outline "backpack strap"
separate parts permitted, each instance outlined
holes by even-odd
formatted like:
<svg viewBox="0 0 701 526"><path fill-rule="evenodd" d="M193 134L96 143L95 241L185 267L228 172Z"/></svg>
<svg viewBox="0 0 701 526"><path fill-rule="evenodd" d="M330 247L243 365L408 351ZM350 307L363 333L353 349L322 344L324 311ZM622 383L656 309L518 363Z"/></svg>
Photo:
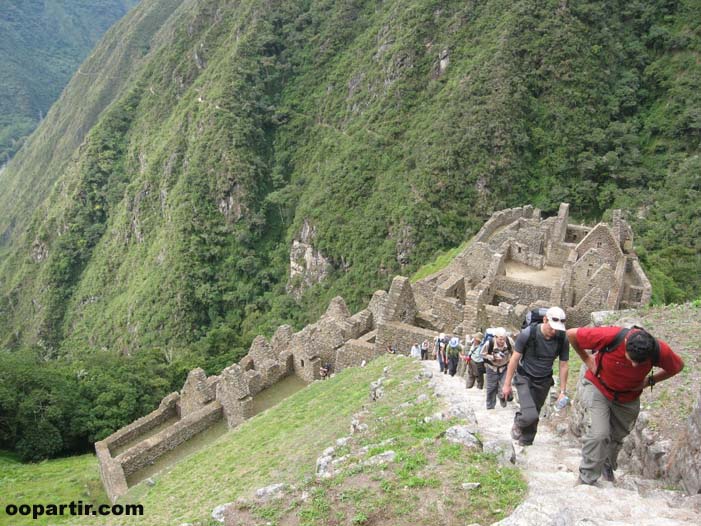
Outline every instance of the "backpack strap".
<svg viewBox="0 0 701 526"><path fill-rule="evenodd" d="M594 374L597 377L601 380L600 375L601 367L602 369L603 354L611 352L615 349L623 342L627 335L630 329L626 328L622 328L617 334L613 340L606 346L601 349L597 352L598 357L597 362L597 368Z"/></svg>
<svg viewBox="0 0 701 526"><path fill-rule="evenodd" d="M536 332L538 329L539 323L534 323L529 326L529 336L525 346L524 346L522 355L521 360L524 358L528 350L535 348L536 342Z"/></svg>

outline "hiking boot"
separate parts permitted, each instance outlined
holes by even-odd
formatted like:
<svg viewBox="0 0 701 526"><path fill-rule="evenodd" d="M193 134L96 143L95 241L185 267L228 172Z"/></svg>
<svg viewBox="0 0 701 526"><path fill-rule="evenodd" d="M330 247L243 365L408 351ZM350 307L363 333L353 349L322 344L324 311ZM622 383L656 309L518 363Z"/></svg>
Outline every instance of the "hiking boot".
<svg viewBox="0 0 701 526"><path fill-rule="evenodd" d="M573 486L576 487L576 486L585 485L598 487L598 484L595 482L589 483L583 480L580 474L577 478Z"/></svg>
<svg viewBox="0 0 701 526"><path fill-rule="evenodd" d="M613 483L615 482L614 470L612 469L611 465L607 462L603 465L602 471L601 478L606 481Z"/></svg>
<svg viewBox="0 0 701 526"><path fill-rule="evenodd" d="M522 432L520 428L516 423L514 423L511 429L511 437L514 441L518 441L521 446L520 442L522 438Z"/></svg>

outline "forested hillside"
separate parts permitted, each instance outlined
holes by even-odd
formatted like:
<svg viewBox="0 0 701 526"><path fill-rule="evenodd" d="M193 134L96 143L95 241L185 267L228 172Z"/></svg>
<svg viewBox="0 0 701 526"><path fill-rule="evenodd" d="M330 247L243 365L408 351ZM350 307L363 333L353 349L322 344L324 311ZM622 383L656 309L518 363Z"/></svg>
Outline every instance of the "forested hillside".
<svg viewBox="0 0 701 526"><path fill-rule="evenodd" d="M0 167L11 157L47 112L77 68L107 29L140 0L63 0L48 2L36 0L5 0L0 5L0 69L2 76L0 83Z"/></svg>
<svg viewBox="0 0 701 526"><path fill-rule="evenodd" d="M621 206L636 232L636 243L659 303L701 296L699 192L701 185L699 146L701 126L698 1L683 1L362 1L144 0L101 43L81 70L92 72L88 80L76 76L36 133L0 177L0 338L11 375L39 359L47 371L24 383L19 372L6 381L29 392L52 393L40 380L51 371L88 400L103 398L80 415L51 414L57 431L68 417L76 419L77 437L62 436L45 448L48 454L100 437L150 407L151 390L138 385L151 367L161 368L161 395L193 364L215 371L240 356L257 333L269 334L282 322L298 325L316 317L337 293L355 310L397 273L410 274L435 253L469 238L492 210L530 203L550 214L564 200L581 221L595 222ZM324 270L308 283L300 275L288 282L293 242L304 242ZM32 420L29 405L9 430L0 428L0 441L15 447ZM132 382L115 389L116 377L100 368L112 360Z"/></svg>

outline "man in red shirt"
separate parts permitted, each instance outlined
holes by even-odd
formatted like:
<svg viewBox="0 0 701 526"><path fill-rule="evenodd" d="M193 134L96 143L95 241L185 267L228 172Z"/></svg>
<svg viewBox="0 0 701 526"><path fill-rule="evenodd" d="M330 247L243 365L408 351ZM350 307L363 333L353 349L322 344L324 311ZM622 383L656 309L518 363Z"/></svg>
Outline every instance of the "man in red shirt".
<svg viewBox="0 0 701 526"><path fill-rule="evenodd" d="M594 485L600 476L605 480L614 481L613 471L617 468L617 457L623 441L633 428L640 409L640 396L644 388L676 375L684 368L683 360L663 341L657 340L644 330L636 327L629 330L618 327L570 328L567 333L570 344L580 357L587 368L583 381L583 387L577 395L588 414L588 428L583 438L582 459L579 470L579 483ZM648 377L653 365L661 369ZM601 351L607 348L607 352L588 353L584 350Z"/></svg>

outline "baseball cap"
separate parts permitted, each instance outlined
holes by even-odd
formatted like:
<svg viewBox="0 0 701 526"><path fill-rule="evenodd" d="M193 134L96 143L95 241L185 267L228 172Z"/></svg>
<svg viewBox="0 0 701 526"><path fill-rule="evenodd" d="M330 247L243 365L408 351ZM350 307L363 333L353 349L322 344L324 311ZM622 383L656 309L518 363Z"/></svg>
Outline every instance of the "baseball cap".
<svg viewBox="0 0 701 526"><path fill-rule="evenodd" d="M545 317L547 317L549 324L553 329L561 331L566 331L565 323L566 319L566 314L561 308L557 307L550 307L546 312Z"/></svg>
<svg viewBox="0 0 701 526"><path fill-rule="evenodd" d="M452 337L449 343L450 347L454 348L458 346L459 344L459 339L456 337Z"/></svg>

